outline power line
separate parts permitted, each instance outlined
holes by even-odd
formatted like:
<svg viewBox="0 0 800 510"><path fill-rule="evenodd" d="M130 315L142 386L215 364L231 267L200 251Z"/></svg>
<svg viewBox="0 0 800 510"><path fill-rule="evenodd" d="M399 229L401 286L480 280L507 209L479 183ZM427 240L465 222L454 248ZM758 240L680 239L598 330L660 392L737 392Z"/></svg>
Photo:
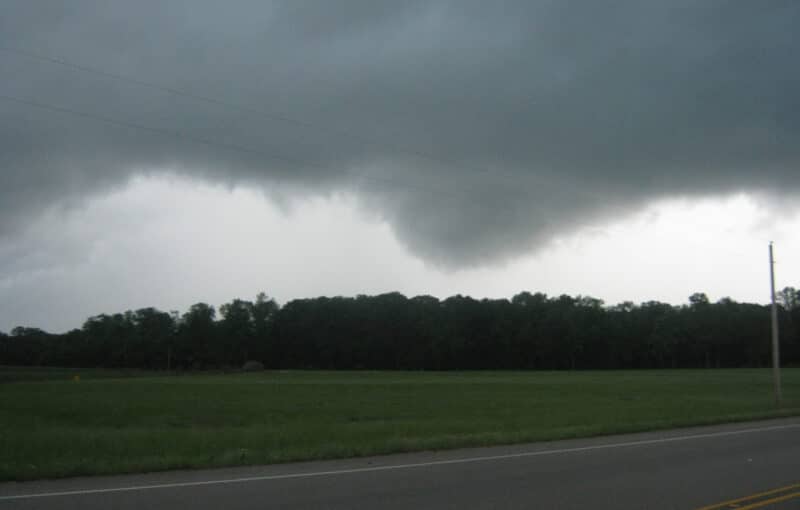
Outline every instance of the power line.
<svg viewBox="0 0 800 510"><path fill-rule="evenodd" d="M331 135L353 139L363 144L387 148L393 151L410 155L446 166L459 168L486 175L499 176L515 180L519 177L505 172L467 165L446 159L434 154L402 146L352 132L319 125L280 113L247 107L217 98L140 79L136 77L107 71L103 69L77 63L66 59L49 56L16 47L0 47L0 51L31 59L62 66L78 71L93 74L118 81L156 90L166 93L187 98L244 113L261 116L276 121L291 123L309 129L325 132Z"/></svg>
<svg viewBox="0 0 800 510"><path fill-rule="evenodd" d="M109 117L48 104L22 98L0 94L0 99L40 109L63 114L67 114L107 124L170 136L199 144L221 148L232 151L246 152L304 167L313 167L322 168L321 166L268 153L242 145L216 141L187 134L181 131L155 127L120 120Z"/></svg>
<svg viewBox="0 0 800 510"><path fill-rule="evenodd" d="M359 134L319 125L280 113L251 108L213 97L176 88L130 76L112 72L99 68L80 64L67 59L54 57L16 47L0 46L0 51L30 59L45 62L123 82L206 103L248 114L261 116L276 121L291 123L306 128L328 133L332 135L352 139L364 144L385 148L399 153L403 153L448 167L461 169L477 174L501 177L512 183L517 190L519 176L500 170L490 170L486 168L473 166L414 149L411 149ZM371 177L361 174L361 177L378 182L392 183L397 181L393 179ZM469 190L462 187L458 192L467 195L471 192L482 192L476 186L468 186ZM502 207L508 209L516 215L519 211L515 208L509 208L506 202ZM427 188L401 184L406 187L430 191ZM582 194L597 195L582 189Z"/></svg>
<svg viewBox="0 0 800 510"><path fill-rule="evenodd" d="M101 115L58 106L18 97L0 94L0 99L30 107L64 115L70 115L105 124L169 136L197 144L224 149L230 151L248 153L291 164L299 168L331 169L330 165L324 165L302 161L278 155L243 145L223 142L187 134L182 131L156 127L125 121ZM408 188L450 198L456 200L461 198L457 193L403 182L393 179L368 175L361 173L356 175L361 179ZM480 207L496 213L496 207L470 200L467 205ZM518 210L506 203L500 208L517 215Z"/></svg>

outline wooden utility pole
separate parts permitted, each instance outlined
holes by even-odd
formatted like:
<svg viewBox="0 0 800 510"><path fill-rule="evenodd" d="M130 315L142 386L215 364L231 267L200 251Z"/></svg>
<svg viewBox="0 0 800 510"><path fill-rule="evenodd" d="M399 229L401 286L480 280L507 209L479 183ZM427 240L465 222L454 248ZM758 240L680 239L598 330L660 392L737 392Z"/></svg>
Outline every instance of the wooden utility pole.
<svg viewBox="0 0 800 510"><path fill-rule="evenodd" d="M773 372L775 399L777 404L780 405L782 400L781 388L780 365L779 345L778 314L775 290L774 260L773 249L773 243L770 241L769 248L770 270L771 296L771 309L772 331L772 352Z"/></svg>

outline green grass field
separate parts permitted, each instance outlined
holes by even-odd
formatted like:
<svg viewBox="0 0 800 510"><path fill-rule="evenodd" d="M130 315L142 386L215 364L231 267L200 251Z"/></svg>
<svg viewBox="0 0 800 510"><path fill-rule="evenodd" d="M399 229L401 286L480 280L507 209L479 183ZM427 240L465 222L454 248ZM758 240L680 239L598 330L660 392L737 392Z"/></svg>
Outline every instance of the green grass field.
<svg viewBox="0 0 800 510"><path fill-rule="evenodd" d="M783 370L785 406L777 411L772 401L771 371L746 369L582 372L269 372L246 374L108 378L109 373L86 371L79 382L70 380L77 370L53 370L38 381L6 382L0 385L0 479L7 480L278 462L555 439L800 414L800 369Z"/></svg>

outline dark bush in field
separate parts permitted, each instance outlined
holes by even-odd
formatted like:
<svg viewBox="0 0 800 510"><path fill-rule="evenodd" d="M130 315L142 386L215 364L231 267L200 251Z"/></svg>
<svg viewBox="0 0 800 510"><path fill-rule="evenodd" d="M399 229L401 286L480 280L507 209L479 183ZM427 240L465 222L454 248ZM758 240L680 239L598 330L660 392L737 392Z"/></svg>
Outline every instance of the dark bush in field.
<svg viewBox="0 0 800 510"><path fill-rule="evenodd" d="M243 366L242 365L242 370L246 372L250 372L263 371L265 367L262 362L250 360L250 361L245 362Z"/></svg>

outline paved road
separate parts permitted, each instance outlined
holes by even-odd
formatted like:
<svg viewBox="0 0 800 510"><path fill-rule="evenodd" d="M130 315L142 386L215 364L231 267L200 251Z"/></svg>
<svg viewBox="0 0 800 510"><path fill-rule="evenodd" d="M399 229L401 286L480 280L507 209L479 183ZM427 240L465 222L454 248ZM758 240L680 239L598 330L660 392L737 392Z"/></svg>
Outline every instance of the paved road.
<svg viewBox="0 0 800 510"><path fill-rule="evenodd" d="M502 447L398 455L340 461L303 463L261 467L88 478L0 485L0 509L177 509L373 509L661 509L800 508L800 418L662 432ZM752 496L728 505L726 501Z"/></svg>

